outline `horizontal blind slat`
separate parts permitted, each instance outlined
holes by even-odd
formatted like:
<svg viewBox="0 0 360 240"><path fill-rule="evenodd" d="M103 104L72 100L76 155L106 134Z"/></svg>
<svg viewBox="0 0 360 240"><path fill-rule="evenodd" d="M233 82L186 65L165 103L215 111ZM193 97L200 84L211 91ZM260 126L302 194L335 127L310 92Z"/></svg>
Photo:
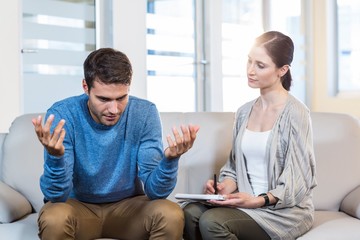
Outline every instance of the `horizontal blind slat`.
<svg viewBox="0 0 360 240"><path fill-rule="evenodd" d="M22 55L23 57L23 63L26 64L38 64L61 65L73 65L82 66L83 63L85 59L90 52L84 51L85 52L79 51L71 51L40 49L35 53L26 53Z"/></svg>
<svg viewBox="0 0 360 240"><path fill-rule="evenodd" d="M95 30L93 29L74 28L57 26L46 25L42 25L28 22L24 21L23 24L23 39L42 39L58 41L71 42L89 44L93 44L95 41Z"/></svg>
<svg viewBox="0 0 360 240"><path fill-rule="evenodd" d="M23 13L27 13L37 15L43 15L61 17L66 18L83 19L81 20L93 21L95 18L95 9L94 5L90 5L82 3L82 4L63 1L35 0L24 0L23 3Z"/></svg>

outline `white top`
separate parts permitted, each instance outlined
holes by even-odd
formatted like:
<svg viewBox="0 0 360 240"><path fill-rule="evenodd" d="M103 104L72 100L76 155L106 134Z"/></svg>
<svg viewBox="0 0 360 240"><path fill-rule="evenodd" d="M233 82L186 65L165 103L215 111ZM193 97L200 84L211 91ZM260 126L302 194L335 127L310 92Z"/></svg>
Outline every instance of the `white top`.
<svg viewBox="0 0 360 240"><path fill-rule="evenodd" d="M270 131L261 132L257 132L246 129L245 130L241 145L246 160L247 174L248 172L249 181L252 187L254 195L256 196L262 193L268 193L268 177L266 155L266 147Z"/></svg>
<svg viewBox="0 0 360 240"><path fill-rule="evenodd" d="M313 143L313 135L310 111L303 103L289 93L287 103L274 124L269 136L267 144L266 156L269 174L268 179L269 188L268 193L277 198L277 204L269 207L255 208L238 208L247 214L256 221L259 226L266 231L271 239L276 240L295 239L307 232L313 226L314 218L313 189L317 185L316 176L316 164ZM257 99L246 103L236 111L236 118L233 130L233 144L231 150L231 154L225 164L221 169L219 179L222 181L227 178L233 179L237 184L239 191L251 194L253 193L252 187L249 181L245 156L241 145L246 126L248 122L251 112Z"/></svg>

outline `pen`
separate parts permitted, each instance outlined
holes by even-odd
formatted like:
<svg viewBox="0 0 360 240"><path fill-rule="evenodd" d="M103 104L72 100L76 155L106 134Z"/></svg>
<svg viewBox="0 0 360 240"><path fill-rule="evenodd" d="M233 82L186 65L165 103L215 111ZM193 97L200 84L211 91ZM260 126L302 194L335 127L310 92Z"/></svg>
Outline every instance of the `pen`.
<svg viewBox="0 0 360 240"><path fill-rule="evenodd" d="M217 191L217 177L215 173L214 175L214 185L213 186L215 191L214 194L215 194L219 193Z"/></svg>

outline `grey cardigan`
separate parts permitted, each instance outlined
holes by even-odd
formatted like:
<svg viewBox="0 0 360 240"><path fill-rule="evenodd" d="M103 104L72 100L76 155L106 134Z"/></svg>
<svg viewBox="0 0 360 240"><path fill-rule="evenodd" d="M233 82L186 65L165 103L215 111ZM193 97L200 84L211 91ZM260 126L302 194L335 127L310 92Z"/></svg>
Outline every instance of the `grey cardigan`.
<svg viewBox="0 0 360 240"><path fill-rule="evenodd" d="M312 190L316 186L315 171L315 162L311 121L310 117L310 113L307 107L293 96L289 94L287 102L282 112L276 121L271 132L267 143L266 154L268 161L268 172L269 192L274 196L279 199L276 205L262 208L252 209L239 208L252 217L268 234L273 239L295 239L309 230L313 224L314 216L314 208L312 200ZM227 162L222 168L220 174L220 182L225 178L231 178L237 182L238 191L253 194L251 186L247 175L246 162L241 147L241 141L252 107L256 100L253 100L240 107L236 114L236 121L233 133L233 147L229 158Z"/></svg>

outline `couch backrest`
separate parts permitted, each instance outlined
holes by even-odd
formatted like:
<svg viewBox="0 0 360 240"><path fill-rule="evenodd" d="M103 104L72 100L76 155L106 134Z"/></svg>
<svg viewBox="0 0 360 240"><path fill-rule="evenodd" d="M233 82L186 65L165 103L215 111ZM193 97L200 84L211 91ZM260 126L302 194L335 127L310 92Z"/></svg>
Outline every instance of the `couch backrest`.
<svg viewBox="0 0 360 240"><path fill-rule="evenodd" d="M161 118L163 123L164 137L170 133L172 137L171 128L174 126L180 126L180 124L196 124L200 126L196 141L191 149L180 158L177 185L168 199L175 200L174 194L179 193L203 193L205 182L209 179L211 179L214 173L219 173L219 170L226 161L230 153L232 138L232 131L234 123L234 113L226 113L202 112L200 113L161 113ZM162 139L166 148L167 144L166 139Z"/></svg>
<svg viewBox="0 0 360 240"><path fill-rule="evenodd" d="M231 144L232 127L234 119L234 113L161 113L161 117L164 131L163 136L164 147L166 147L167 143L165 138L167 134L171 134L171 127L191 123L200 125L201 128L198 134L198 138L192 149L182 156L180 161L178 181L176 188L169 197L169 199L175 200L173 196L176 192L190 192L195 193L202 192L203 185L207 179L211 177L213 173L218 172L220 168L226 160L230 150ZM13 122L7 135L3 148L4 156L2 165L0 167L0 175L5 183L12 187L24 195L31 203L35 211L39 211L43 203L43 196L39 187L39 178L42 172L43 164L43 148L37 139L31 120L40 114L26 114L16 118ZM194 181L198 183L190 186L188 183Z"/></svg>
<svg viewBox="0 0 360 240"><path fill-rule="evenodd" d="M25 196L29 201L35 210L38 212L43 204L43 197L39 185L39 178L42 172L43 160L43 148L37 139L31 120L33 118L38 116L38 114L27 114L18 117L14 120L5 139L3 147L3 159L2 166L0 169L3 182L4 182Z"/></svg>
<svg viewBox="0 0 360 240"><path fill-rule="evenodd" d="M317 165L317 176L318 184L314 192L314 202L317 210L325 209L337 211L344 196L360 184L360 131L359 120L345 114L329 113L312 113L314 136L315 154ZM218 113L202 112L200 113L161 113L161 117L163 126L164 146L167 147L166 135L171 134L171 127L189 123L201 125L197 139L192 149L183 155L180 160L177 186L168 198L175 201L174 194L179 192L194 193L202 192L206 180L212 177L213 173L217 173L228 157L230 152L234 119L234 113ZM30 202L37 212L43 204L43 197L39 187L39 178L42 172L43 162L43 148L35 135L31 119L40 114L26 114L15 119L6 135L2 148L2 163L0 160L0 179L24 195ZM0 139L4 138L3 134Z"/></svg>
<svg viewBox="0 0 360 240"><path fill-rule="evenodd" d="M314 191L314 203L317 210L331 210L338 211L342 200L351 190L360 185L360 127L359 120L349 115L338 113L322 113L316 112L312 114L315 153L317 168L317 177L318 185Z"/></svg>
<svg viewBox="0 0 360 240"><path fill-rule="evenodd" d="M317 210L329 210L338 211L342 200L351 190L360 185L360 124L358 119L346 114L313 112L311 113L313 128L315 153L317 169L317 179L318 185L314 190L314 205ZM178 183L170 198L172 199L174 193L181 192L194 193L198 193L202 192L205 181L211 178L214 172L218 172L220 167L224 164L228 157L231 149L232 129L234 118L234 113L188 113L184 114L173 114L173 116L166 114L161 116L166 118L173 117L173 120L167 119L168 124L174 122L180 123L190 121L185 119L190 119L195 123L202 125L197 141L191 150L183 156L180 162L180 169L178 179ZM163 129L170 129L170 126ZM206 120L211 118L211 122Z"/></svg>

